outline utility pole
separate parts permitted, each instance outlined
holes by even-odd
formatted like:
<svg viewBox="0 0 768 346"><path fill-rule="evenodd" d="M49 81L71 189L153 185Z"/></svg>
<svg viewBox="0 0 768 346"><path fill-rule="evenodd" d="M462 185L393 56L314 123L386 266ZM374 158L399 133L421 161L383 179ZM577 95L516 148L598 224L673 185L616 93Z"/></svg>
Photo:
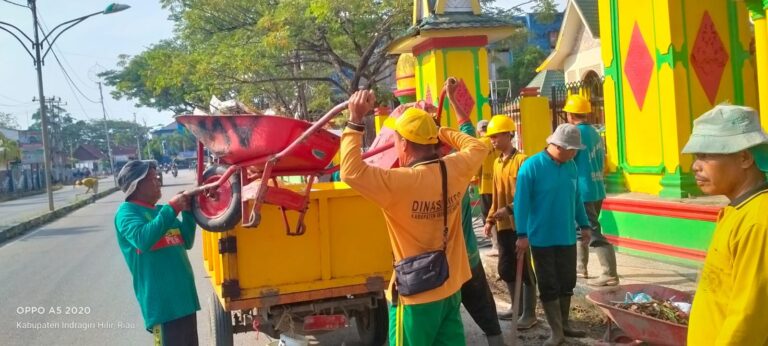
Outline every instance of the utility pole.
<svg viewBox="0 0 768 346"><path fill-rule="evenodd" d="M53 96L45 99L50 117L48 120L50 121L49 141L48 146L50 155L50 159L52 167L50 174L61 174L61 165L57 165L57 159L61 160L61 154L63 151L63 140L61 137L61 105L67 106L67 103L62 101L60 97ZM37 97L33 97L32 102L38 102Z"/></svg>
<svg viewBox="0 0 768 346"><path fill-rule="evenodd" d="M141 143L140 139L142 136L142 134L140 133L138 133L136 137L137 141L137 151L138 159L141 160L142 160L142 156L141 151L142 153L141 147ZM139 127L139 125L136 118L136 114L134 111L133 115L134 119L134 123L137 127L137 129L141 132L141 130Z"/></svg>
<svg viewBox="0 0 768 346"><path fill-rule="evenodd" d="M5 0L7 2L29 8L33 19L33 36L34 40L16 26L6 22L0 21L0 30L7 32L17 40L32 59L36 68L38 87L38 93L40 106L42 143L43 147L44 174L49 210L54 211L53 195L51 183L51 160L49 144L48 122L45 102L42 73L42 66L45 58L52 49L55 42L64 32L85 20L96 15L116 13L130 8L130 6L121 4L113 3L107 6L104 10L85 15L59 24L52 29L40 39L40 34L41 30L36 6L36 0L27 0L27 6ZM26 42L32 45L34 54L27 47ZM47 48L42 47L44 42L47 43ZM57 32L59 28L64 28ZM49 41L49 37L54 37L50 40ZM41 53L44 48L46 50Z"/></svg>
<svg viewBox="0 0 768 346"><path fill-rule="evenodd" d="M111 148L109 130L107 122L106 111L104 104L102 86L101 82L97 82L99 87L100 97L100 102L102 107L104 124L105 132L106 134L107 148L110 165L110 169L112 174L115 186L118 186L117 181L117 175L114 169L114 162Z"/></svg>
<svg viewBox="0 0 768 346"><path fill-rule="evenodd" d="M49 143L48 122L43 85L42 70L41 45L39 37L39 28L38 19L35 1L28 1L28 5L32 13L33 18L34 36L35 64L38 82L38 89L41 118L41 127L43 147L44 175L46 188L48 199L49 210L54 211L53 193L51 183L51 161Z"/></svg>

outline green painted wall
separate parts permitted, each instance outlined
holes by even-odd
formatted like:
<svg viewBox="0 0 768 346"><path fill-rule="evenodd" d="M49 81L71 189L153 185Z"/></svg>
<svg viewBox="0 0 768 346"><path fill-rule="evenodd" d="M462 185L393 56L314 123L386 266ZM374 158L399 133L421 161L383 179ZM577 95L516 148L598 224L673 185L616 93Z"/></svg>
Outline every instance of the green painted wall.
<svg viewBox="0 0 768 346"><path fill-rule="evenodd" d="M706 251L708 247L714 228L713 222L658 216L603 210L599 218L605 234L646 241L696 250Z"/></svg>

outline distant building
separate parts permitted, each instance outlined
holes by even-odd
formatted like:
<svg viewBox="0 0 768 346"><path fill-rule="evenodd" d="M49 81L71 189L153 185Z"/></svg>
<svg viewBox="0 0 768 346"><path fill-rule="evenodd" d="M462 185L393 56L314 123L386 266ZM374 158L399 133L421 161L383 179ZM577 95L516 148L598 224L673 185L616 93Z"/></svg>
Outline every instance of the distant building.
<svg viewBox="0 0 768 346"><path fill-rule="evenodd" d="M604 74L604 69L601 51L597 0L571 0L567 3L565 15L556 48L536 71L549 70L556 70L563 71L566 83L576 82L587 79L600 79Z"/></svg>
<svg viewBox="0 0 768 346"><path fill-rule="evenodd" d="M179 125L175 120L165 126L151 130L150 133L153 138L159 138L172 135L179 132Z"/></svg>
<svg viewBox="0 0 768 346"><path fill-rule="evenodd" d="M564 13L560 12L555 14L551 22L543 22L539 20L538 15L534 13L530 13L520 16L515 16L512 21L526 28L528 34L528 38L527 45L536 47L542 50L545 54L549 54L555 47L560 31L564 16ZM490 62L490 76L491 80L497 80L497 68L510 65L514 60L514 53L508 49L501 49L497 43L489 45L488 50L492 53L493 57Z"/></svg>
<svg viewBox="0 0 768 346"><path fill-rule="evenodd" d="M75 149L73 153L73 157L76 161L75 164L75 168L85 169L86 168L92 171L98 171L100 161L107 160L107 156L100 150L94 146L86 144L82 144Z"/></svg>

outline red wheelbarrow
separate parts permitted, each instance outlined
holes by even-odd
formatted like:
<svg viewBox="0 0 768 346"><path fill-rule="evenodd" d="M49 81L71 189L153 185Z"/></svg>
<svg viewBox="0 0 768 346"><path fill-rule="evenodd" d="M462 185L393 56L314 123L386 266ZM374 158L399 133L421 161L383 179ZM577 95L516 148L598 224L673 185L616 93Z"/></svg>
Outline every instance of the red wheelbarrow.
<svg viewBox="0 0 768 346"><path fill-rule="evenodd" d="M314 124L292 118L251 114L211 116L185 115L176 117L177 121L193 134L217 159L218 163L205 170L198 178L198 187L193 190L192 211L198 224L208 231L219 232L232 230L240 221L244 227L258 227L261 219L260 209L263 204L278 205L282 210L288 235L300 235L304 233L303 219L308 205L309 195L315 177L323 174L339 148L340 138L322 127L347 107L346 101L333 108ZM277 180L279 176L306 176L307 186L303 194L279 186ZM300 212L298 223L293 231L288 223L287 210ZM203 160L198 160L198 166L203 165Z"/></svg>
<svg viewBox="0 0 768 346"><path fill-rule="evenodd" d="M208 116L186 115L179 116L175 119L194 135L220 162L202 172L203 161L200 153L202 148L198 148L198 187L187 193L195 196L192 200L192 209L196 222L207 231L223 232L233 229L240 221L244 227L257 228L261 220L261 205L266 204L276 205L281 208L288 235L302 235L305 230L303 221L307 208L312 185L316 177L334 172L338 167L328 168L340 145L340 138L322 128L332 119L347 107L348 101L334 107L316 122L312 123L285 117L249 114ZM394 147L393 137L377 141L375 146L362 155L364 159L372 158L369 164L392 167L395 163L390 160L377 160L376 156L388 151ZM279 186L277 180L278 176L305 176L307 185L303 194ZM300 212L295 230L291 230L286 213L288 210ZM436 117L439 121L445 95L445 89L440 94ZM247 214L249 203L253 204ZM395 156L391 152L387 157Z"/></svg>
<svg viewBox="0 0 768 346"><path fill-rule="evenodd" d="M613 342L611 335L611 321L617 325L624 333L626 337L653 345L668 345L673 346L686 345L687 340L687 326L658 319L616 307L613 303L623 302L627 292L637 293L643 292L658 300L670 300L689 303L693 300L691 294L657 285L643 284L629 284L591 292L586 297L589 301L597 305L610 319L605 341Z"/></svg>

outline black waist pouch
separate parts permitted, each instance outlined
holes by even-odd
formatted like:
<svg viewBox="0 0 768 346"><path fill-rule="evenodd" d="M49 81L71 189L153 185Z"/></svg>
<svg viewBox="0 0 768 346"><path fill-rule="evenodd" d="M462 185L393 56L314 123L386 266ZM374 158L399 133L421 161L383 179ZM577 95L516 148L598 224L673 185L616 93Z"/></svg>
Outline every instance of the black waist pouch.
<svg viewBox="0 0 768 346"><path fill-rule="evenodd" d="M445 251L439 250L405 258L397 263L394 268L396 276L396 286L399 294L403 296L410 296L440 287L449 277L448 264Z"/></svg>

